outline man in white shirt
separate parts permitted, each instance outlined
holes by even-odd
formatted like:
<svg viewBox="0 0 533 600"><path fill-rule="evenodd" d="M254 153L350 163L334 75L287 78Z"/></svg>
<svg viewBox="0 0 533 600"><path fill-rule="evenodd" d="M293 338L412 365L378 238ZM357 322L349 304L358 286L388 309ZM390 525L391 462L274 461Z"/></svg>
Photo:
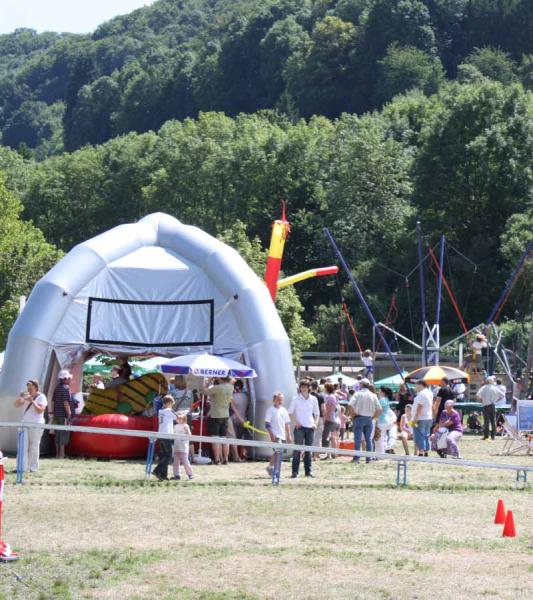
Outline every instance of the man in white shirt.
<svg viewBox="0 0 533 600"><path fill-rule="evenodd" d="M495 377L490 376L485 379L485 384L481 387L477 393L477 397L483 405L484 431L483 440L487 440L489 436L489 423L490 425L490 436L493 441L495 439L496 427L496 417L495 404L505 397L505 396L497 386Z"/></svg>
<svg viewBox="0 0 533 600"><path fill-rule="evenodd" d="M93 380L91 385L90 383L90 388L101 389L105 389L105 384L104 384L102 375L99 373L95 373L93 376Z"/></svg>
<svg viewBox="0 0 533 600"><path fill-rule="evenodd" d="M283 405L284 397L281 392L276 392L273 397L273 405L268 408L265 415L265 427L272 442L281 443L286 442L291 443L291 435L290 426L291 420L287 411ZM273 472L275 454L273 453L271 457L269 466L267 468L268 475L272 476Z"/></svg>
<svg viewBox="0 0 533 600"><path fill-rule="evenodd" d="M289 413L294 421L294 443L298 445L312 446L313 444L315 430L320 416L317 398L310 394L310 386L308 382L302 381L299 387L299 393L293 399L289 409ZM306 451L304 455L305 477L313 477L312 472L312 461L311 452ZM300 461L300 452L294 451L292 459L292 479L298 476Z"/></svg>
<svg viewBox="0 0 533 600"><path fill-rule="evenodd" d="M365 440L365 447L367 452L373 452L372 437L372 420L378 416L382 411L379 401L375 393L371 392L369 388L370 382L368 379L364 378L359 381L360 387L360 391L356 392L349 404L349 409L353 419L354 445L355 450L361 450L361 442L363 435ZM359 457L355 456L352 462L359 463ZM371 459L367 457L365 462L369 463Z"/></svg>
<svg viewBox="0 0 533 600"><path fill-rule="evenodd" d="M418 456L427 456L430 448L429 438L433 421L433 393L428 387L425 381L420 380L416 384L416 389L417 393L414 399L412 410L413 432L415 444L418 452Z"/></svg>
<svg viewBox="0 0 533 600"><path fill-rule="evenodd" d="M498 407L505 405L506 401L507 389L505 385L503 383L502 379L498 378L497 380L496 378L496 386L498 389L503 395L501 399L497 402L495 406Z"/></svg>

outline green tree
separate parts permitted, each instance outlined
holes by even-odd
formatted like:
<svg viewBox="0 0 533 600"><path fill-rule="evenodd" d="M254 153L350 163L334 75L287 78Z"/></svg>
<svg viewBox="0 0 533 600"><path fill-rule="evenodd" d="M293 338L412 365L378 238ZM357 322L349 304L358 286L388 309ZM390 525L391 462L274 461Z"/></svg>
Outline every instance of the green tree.
<svg viewBox="0 0 533 600"><path fill-rule="evenodd" d="M414 199L427 230L446 234L449 240L474 261L481 263L491 256L491 267L479 270L471 302L477 309L476 318L480 323L485 317L486 307L501 288L506 275L506 269L499 257L499 239L510 217L531 207L533 200L533 174L531 167L533 128L533 96L518 85L507 86L491 81L476 85L451 85L441 91L438 108L422 133L422 147L416 162Z"/></svg>
<svg viewBox="0 0 533 600"><path fill-rule="evenodd" d="M59 258L60 254L55 248L46 242L42 233L30 223L21 220L22 205L15 195L7 189L4 175L0 174L0 347L4 347L6 342L8 333L17 315L19 296L28 295L37 280L44 275Z"/></svg>
<svg viewBox="0 0 533 600"><path fill-rule="evenodd" d="M54 151L61 150L61 122L63 111L63 107L60 103L50 106L43 102L29 100L22 103L20 107L12 113L4 127L2 141L6 145L16 149L23 143L26 147L34 149L44 142L48 142L55 145Z"/></svg>
<svg viewBox="0 0 533 600"><path fill-rule="evenodd" d="M495 81L508 85L516 81L515 69L516 67L514 63L506 53L494 48L488 47L477 48L465 58L464 64L469 65L475 68L484 76Z"/></svg>
<svg viewBox="0 0 533 600"><path fill-rule="evenodd" d="M120 100L120 87L113 77L105 76L97 79L89 84L85 85L78 91L76 103L72 113L72 118L76 125L76 129L71 134L71 142L75 148L87 144L97 144L105 142L112 137L112 115L117 110Z"/></svg>
<svg viewBox="0 0 533 600"><path fill-rule="evenodd" d="M287 62L293 54L305 52L310 43L309 35L297 21L293 15L283 20L275 22L261 41L260 46L260 57L261 71L265 93L263 104L267 106L274 106L278 101L286 87L286 71Z"/></svg>
<svg viewBox="0 0 533 600"><path fill-rule="evenodd" d="M533 91L533 54L531 54L522 56L522 61L519 70L519 76L522 83L527 90Z"/></svg>
<svg viewBox="0 0 533 600"><path fill-rule="evenodd" d="M302 317L303 308L295 288L291 286L279 291L276 300L276 307L291 342L294 364L299 364L301 353L310 347L315 341L312 331L304 325ZM262 247L259 237L249 238L246 231L246 225L240 221L236 221L233 225L231 230L219 235L220 240L237 250L241 256L258 276L262 278L265 272L267 252Z"/></svg>
<svg viewBox="0 0 533 600"><path fill-rule="evenodd" d="M437 52L436 39L428 9L421 0L375 0L369 9L366 18L362 21L355 59L355 67L357 71L357 84L358 90L356 110L362 112L372 108L376 92L376 86L379 80L378 61L382 60L391 44L396 43L400 46L417 48L435 57Z"/></svg>
<svg viewBox="0 0 533 600"><path fill-rule="evenodd" d="M335 117L353 108L353 97L355 82L355 71L352 58L356 42L356 29L352 23L345 22L337 17L328 16L316 24L311 35L311 42L306 49L294 54L288 66L288 88L302 116L309 117L314 114L322 114L329 117Z"/></svg>
<svg viewBox="0 0 533 600"><path fill-rule="evenodd" d="M445 79L444 70L440 60L415 47L401 47L393 44L388 48L386 56L379 63L380 74L377 85L376 96L377 103L382 104L390 100L395 96L411 89L416 88L421 90L428 95L435 94Z"/></svg>

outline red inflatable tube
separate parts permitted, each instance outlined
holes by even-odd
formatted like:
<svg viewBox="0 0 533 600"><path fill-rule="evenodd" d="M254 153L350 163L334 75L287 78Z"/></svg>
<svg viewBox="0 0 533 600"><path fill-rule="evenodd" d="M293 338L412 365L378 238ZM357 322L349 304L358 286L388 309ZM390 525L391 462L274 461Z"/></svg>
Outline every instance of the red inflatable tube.
<svg viewBox="0 0 533 600"><path fill-rule="evenodd" d="M103 435L86 433L73 432L67 450L67 454L72 455L98 458L125 459L142 458L146 457L148 446L148 439L136 437ZM76 426L153 431L157 430L157 417L132 416L117 414L103 414L101 415L81 415L76 417L72 424Z"/></svg>

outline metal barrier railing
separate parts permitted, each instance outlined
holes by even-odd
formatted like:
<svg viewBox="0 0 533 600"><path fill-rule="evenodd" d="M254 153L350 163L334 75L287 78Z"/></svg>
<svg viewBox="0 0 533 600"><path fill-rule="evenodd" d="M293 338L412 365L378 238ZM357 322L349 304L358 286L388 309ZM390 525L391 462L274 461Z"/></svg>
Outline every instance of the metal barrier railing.
<svg viewBox="0 0 533 600"><path fill-rule="evenodd" d="M71 426L31 423L9 422L0 422L0 427L18 429L17 473L17 483L23 483L23 454L25 430L30 428L54 431L64 431L105 435L147 438L149 442L145 471L145 479L150 476L154 456L155 442L159 439L167 439L172 440L185 439L191 442L202 442L260 448L269 448L277 452L292 451L307 452L372 459L388 460L397 464L396 485L407 486L407 471L408 463L416 463L433 464L484 469L491 469L512 471L516 472L516 485L522 482L525 486L528 482L528 473L533 472L533 466L520 465L516 464L466 460L390 454L345 449L269 442L221 437L177 434L166 434L153 431L117 429L77 426Z"/></svg>

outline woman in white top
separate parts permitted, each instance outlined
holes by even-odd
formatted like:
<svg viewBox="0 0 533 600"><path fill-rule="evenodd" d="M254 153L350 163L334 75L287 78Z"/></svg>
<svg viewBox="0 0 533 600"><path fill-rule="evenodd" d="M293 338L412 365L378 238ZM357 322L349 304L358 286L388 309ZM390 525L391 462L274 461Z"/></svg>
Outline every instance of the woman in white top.
<svg viewBox="0 0 533 600"><path fill-rule="evenodd" d="M32 379L27 382L27 392L21 392L14 405L18 407L25 407L21 419L22 422L29 423L44 423L44 413L47 406L47 400L45 395L39 392L39 384L37 380ZM25 430L23 453L23 470L33 472L38 471L40 443L44 429L39 429L29 428Z"/></svg>

